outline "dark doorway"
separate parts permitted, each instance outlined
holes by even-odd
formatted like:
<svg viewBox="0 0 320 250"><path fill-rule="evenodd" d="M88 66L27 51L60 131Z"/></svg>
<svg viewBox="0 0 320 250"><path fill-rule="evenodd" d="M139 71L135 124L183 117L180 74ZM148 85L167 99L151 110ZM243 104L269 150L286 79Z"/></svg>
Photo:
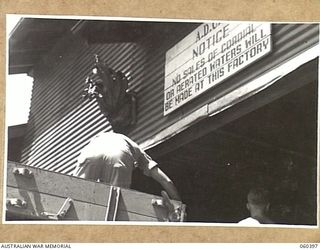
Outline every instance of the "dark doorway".
<svg viewBox="0 0 320 250"><path fill-rule="evenodd" d="M200 222L236 222L248 216L246 208L246 195L249 189L254 186L264 186L270 189L272 197L271 215L277 223L294 224L316 224L316 182L317 170L316 166L317 94L317 84L313 82L302 87L281 98L238 119L213 132L193 141L157 160L174 179L185 202L188 206L188 220Z"/></svg>
<svg viewBox="0 0 320 250"><path fill-rule="evenodd" d="M317 203L316 199L317 175L316 153L317 137L317 82L312 82L254 111L167 154L156 158L160 166L173 180L178 188L183 200L187 204L188 222L201 222L232 223L237 222L249 215L246 206L246 196L249 189L254 186L263 186L269 189L272 196L271 215L276 223L312 225L316 225ZM141 181L141 177L135 177L135 188L159 194L161 188L152 181L145 180ZM141 187L139 183L144 183Z"/></svg>

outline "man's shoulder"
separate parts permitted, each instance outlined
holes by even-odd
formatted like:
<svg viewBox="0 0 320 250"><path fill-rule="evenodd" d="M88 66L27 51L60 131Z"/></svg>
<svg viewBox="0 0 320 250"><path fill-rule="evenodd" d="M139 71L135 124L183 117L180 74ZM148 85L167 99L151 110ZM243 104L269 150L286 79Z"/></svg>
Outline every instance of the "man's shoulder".
<svg viewBox="0 0 320 250"><path fill-rule="evenodd" d="M247 218L242 220L238 222L238 224L247 225L256 225L260 224L259 221L251 217L249 217Z"/></svg>
<svg viewBox="0 0 320 250"><path fill-rule="evenodd" d="M105 132L101 132L95 135L92 139L93 140L108 140L106 139L113 140L119 140L127 138L125 135L118 133L116 133L112 131L109 131Z"/></svg>

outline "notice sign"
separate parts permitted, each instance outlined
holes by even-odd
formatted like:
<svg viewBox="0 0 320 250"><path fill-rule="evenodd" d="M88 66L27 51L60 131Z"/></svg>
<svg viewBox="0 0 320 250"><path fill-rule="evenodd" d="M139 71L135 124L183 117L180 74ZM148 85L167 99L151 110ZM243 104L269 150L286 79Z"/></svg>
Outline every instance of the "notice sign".
<svg viewBox="0 0 320 250"><path fill-rule="evenodd" d="M271 51L271 25L266 23L204 23L177 44L166 53L165 75L164 96L164 116L188 102L200 94L216 85L245 67L259 59Z"/></svg>

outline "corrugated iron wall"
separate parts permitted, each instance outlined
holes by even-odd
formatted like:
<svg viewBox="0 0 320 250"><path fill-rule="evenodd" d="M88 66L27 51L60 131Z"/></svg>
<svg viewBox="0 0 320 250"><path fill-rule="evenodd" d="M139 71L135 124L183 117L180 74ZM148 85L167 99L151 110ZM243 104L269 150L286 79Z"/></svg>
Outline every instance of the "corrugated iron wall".
<svg viewBox="0 0 320 250"><path fill-rule="evenodd" d="M145 70L145 81L149 82L139 93L139 111L138 124L131 133L140 143L148 139L152 135L156 134L168 126L174 123L186 115L219 97L255 78L259 75L270 70L278 65L311 46L318 43L319 25L308 25L296 24L286 25L278 24L272 26L272 37L273 45L272 52L267 56L231 77L214 88L209 90L165 117L163 115L163 100L164 78L165 51L174 45L168 46L155 46L159 48L148 53L147 54Z"/></svg>
<svg viewBox="0 0 320 250"><path fill-rule="evenodd" d="M126 73L131 72L137 47L132 43L110 44L104 44L88 45L73 37L70 36L63 41L64 49L57 46L48 57L40 64L38 69L34 73L34 86L32 96L32 104L29 117L28 131L22 156L22 162L29 165L64 173L70 173L74 167L78 155L81 148L88 143L89 139L101 131L110 131L111 127L107 120L101 114L95 101L83 100L81 97L85 79L92 69L94 61L94 54L100 55L102 60L106 60L111 67Z"/></svg>
<svg viewBox="0 0 320 250"><path fill-rule="evenodd" d="M278 65L318 42L319 25L295 24L286 25L278 24L272 26L272 36L273 46L272 53L233 76L215 88L204 93L194 100L165 117L163 115L163 98L165 54L167 50L186 35L186 30L174 36L157 38L147 36L136 43L117 43L88 45L78 37L71 35L67 36L39 65L34 71L34 86L29 121L29 126L22 157L22 162L28 165L69 174L73 169L80 150L92 136L102 131L110 131L111 127L107 120L101 115L95 101L82 101L81 92L84 86L84 80L91 70L93 63L93 55L97 54L113 68L131 74L130 86L137 94L138 105L137 112L137 123L127 134L140 144L194 110L237 87Z"/></svg>

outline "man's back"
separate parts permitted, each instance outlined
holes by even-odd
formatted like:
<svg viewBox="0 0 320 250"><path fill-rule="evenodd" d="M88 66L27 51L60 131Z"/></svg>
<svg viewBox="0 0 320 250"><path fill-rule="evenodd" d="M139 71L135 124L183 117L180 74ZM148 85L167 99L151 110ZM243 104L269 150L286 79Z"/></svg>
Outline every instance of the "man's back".
<svg viewBox="0 0 320 250"><path fill-rule="evenodd" d="M136 166L143 170L158 165L140 149L137 144L127 137L121 134L110 132L100 134L92 139L88 145L83 148L78 159L78 165L73 175L80 177L108 183L112 185L126 188L130 188L131 182L132 172Z"/></svg>
<svg viewBox="0 0 320 250"><path fill-rule="evenodd" d="M88 145L83 148L81 152L73 175L81 178L104 182L114 186L125 188L130 188L131 184L132 172L136 167L142 170L143 174L152 178L162 186L172 199L181 200L180 196L175 186L169 177L158 167L156 162L152 160L150 156L145 153L134 141L124 135L111 132L107 132L98 135L91 140Z"/></svg>

